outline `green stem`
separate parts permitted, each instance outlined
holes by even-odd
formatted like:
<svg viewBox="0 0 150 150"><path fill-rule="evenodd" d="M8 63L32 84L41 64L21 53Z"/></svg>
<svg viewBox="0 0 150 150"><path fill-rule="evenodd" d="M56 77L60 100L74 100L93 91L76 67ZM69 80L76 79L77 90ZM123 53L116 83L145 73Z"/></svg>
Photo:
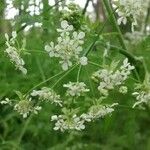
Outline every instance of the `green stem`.
<svg viewBox="0 0 150 150"><path fill-rule="evenodd" d="M82 68L82 65L80 65L78 70L77 77L77 82L79 82L79 80Z"/></svg>
<svg viewBox="0 0 150 150"><path fill-rule="evenodd" d="M74 70L74 68L79 64L77 64L75 65L62 76L62 77L57 80L58 81L54 83L56 84L52 84L54 85L50 88L53 88L66 76L73 70Z"/></svg>
<svg viewBox="0 0 150 150"><path fill-rule="evenodd" d="M103 0L103 2L108 13L110 17L110 21L111 21L114 28L118 33L118 39L123 49L127 50L127 48L124 42L124 39L120 29L117 23L115 16L113 12L112 6L111 6L109 1L107 0Z"/></svg>
<svg viewBox="0 0 150 150"><path fill-rule="evenodd" d="M30 89L25 95L27 95L33 90L42 85L51 80L60 75L64 73L64 71L61 72L49 78L42 82L41 82Z"/></svg>

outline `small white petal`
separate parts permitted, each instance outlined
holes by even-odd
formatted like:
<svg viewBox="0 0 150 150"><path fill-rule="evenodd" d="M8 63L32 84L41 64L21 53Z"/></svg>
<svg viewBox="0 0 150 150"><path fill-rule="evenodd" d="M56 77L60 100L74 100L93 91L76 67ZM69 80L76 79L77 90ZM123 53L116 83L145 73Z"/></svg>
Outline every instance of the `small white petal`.
<svg viewBox="0 0 150 150"><path fill-rule="evenodd" d="M87 57L84 56L80 58L80 64L84 66L88 64L88 60Z"/></svg>

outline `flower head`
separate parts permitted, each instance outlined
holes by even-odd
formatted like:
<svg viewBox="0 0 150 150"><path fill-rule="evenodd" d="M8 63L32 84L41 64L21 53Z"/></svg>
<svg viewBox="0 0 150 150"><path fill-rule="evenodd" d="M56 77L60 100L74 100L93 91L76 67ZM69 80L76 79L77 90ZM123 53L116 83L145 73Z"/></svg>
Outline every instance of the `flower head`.
<svg viewBox="0 0 150 150"><path fill-rule="evenodd" d="M135 67L129 64L131 63L129 63L127 58L122 62L124 63L120 66L119 70L114 71L113 69L103 69L99 70L93 74L92 78L97 81L99 82L98 90L104 95L106 96L108 95L108 91L113 89L117 86L121 86L131 73L131 72L134 68Z"/></svg>
<svg viewBox="0 0 150 150"><path fill-rule="evenodd" d="M48 45L45 46L45 50L48 52L50 57L54 57L59 58L59 63L60 63L63 70L67 70L72 66L73 62L74 61L79 62L84 65L88 64L87 63L87 59L85 57L81 58L83 57L80 58L81 53L83 49L82 48L83 43L84 45L84 41L85 33L83 32L77 32L72 30L74 30L72 25L69 25L67 21L65 20L64 19L61 23L61 28L56 30L60 33L60 35L57 39L57 43L55 45L54 42L52 42Z"/></svg>
<svg viewBox="0 0 150 150"><path fill-rule="evenodd" d="M40 100L47 102L49 102L57 104L60 106L62 106L62 100L60 99L60 95L58 95L50 88L44 87L40 90L33 90L31 94L31 96L36 97L34 96L38 96Z"/></svg>
<svg viewBox="0 0 150 150"><path fill-rule="evenodd" d="M67 88L67 95L72 96L77 96L77 97L82 95L83 94L90 91L89 90L88 88L87 90L85 83L81 82L70 82L67 84L62 85Z"/></svg>
<svg viewBox="0 0 150 150"><path fill-rule="evenodd" d="M6 52L8 57L9 57L11 62L15 65L16 69L19 69L23 74L27 74L27 70L24 66L25 64L24 60L20 57L20 54L15 46L15 42L16 40L17 34L16 32L12 32L12 38L9 39L9 38L8 34L5 34L6 40L6 45L7 47L5 51Z"/></svg>
<svg viewBox="0 0 150 150"><path fill-rule="evenodd" d="M24 99L26 100L20 100L16 105L15 103L14 110L16 110L21 116L22 114L23 118L27 118L28 115L32 112L36 114L39 113L37 112L41 110L41 107L39 106L33 106L33 104L31 100L31 98L28 100Z"/></svg>

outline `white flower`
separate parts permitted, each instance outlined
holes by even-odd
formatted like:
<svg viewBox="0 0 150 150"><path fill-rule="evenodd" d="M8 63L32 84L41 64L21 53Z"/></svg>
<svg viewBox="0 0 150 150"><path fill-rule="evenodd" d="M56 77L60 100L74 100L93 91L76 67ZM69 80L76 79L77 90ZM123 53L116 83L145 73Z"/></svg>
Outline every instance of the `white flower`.
<svg viewBox="0 0 150 150"><path fill-rule="evenodd" d="M89 92L89 89L86 89L86 87L85 83L81 82L70 82L67 84L65 84L62 86L68 88L67 93L67 95L72 96L81 96L83 93L88 92Z"/></svg>
<svg viewBox="0 0 150 150"><path fill-rule="evenodd" d="M23 118L27 118L29 114L33 112L34 114L38 114L39 113L37 112L41 110L41 107L40 106L36 106L34 107L32 102L31 99L31 98L28 100L23 100L19 101L16 105L15 103L14 110L16 110L21 116L22 114Z"/></svg>
<svg viewBox="0 0 150 150"><path fill-rule="evenodd" d="M118 20L118 24L120 25L121 23L126 24L127 22L127 18L129 18L130 16L132 23L132 31L134 31L134 26L137 26L137 22L141 16L144 16L148 6L149 0L117 0L119 1L115 1L116 7L118 7L117 12L119 17Z"/></svg>
<svg viewBox="0 0 150 150"><path fill-rule="evenodd" d="M9 39L9 38L8 34L5 34L6 40L6 45L7 47L5 51L10 59L11 62L15 65L16 69L19 69L23 74L27 74L27 69L24 67L25 63L23 59L21 58L19 53L16 47L14 46L17 35L15 31L13 32L12 33L12 38Z"/></svg>
<svg viewBox="0 0 150 150"><path fill-rule="evenodd" d="M113 107L117 105L118 105L118 103L114 103L111 105L94 105L90 107L88 114L91 118L91 120L95 119L102 118L107 115L112 113L114 110L114 108Z"/></svg>
<svg viewBox="0 0 150 150"><path fill-rule="evenodd" d="M4 105L9 104L7 105L12 105L12 101L8 98L5 98L5 100L2 100L0 103L0 104Z"/></svg>
<svg viewBox="0 0 150 150"><path fill-rule="evenodd" d="M60 63L63 70L68 70L72 65L74 61L76 62L80 62L80 56L83 49L82 48L83 43L84 45L84 41L85 33L83 32L79 32L73 31L73 26L68 24L69 23L65 20L64 19L61 23L61 29L57 29L57 30L60 34L61 35L57 38L57 42L55 45L54 42L52 42L48 45L45 46L45 50L48 52L50 57L54 57L59 58L59 63ZM84 66L86 63L85 57L84 60L82 60Z"/></svg>
<svg viewBox="0 0 150 150"><path fill-rule="evenodd" d="M84 66L88 64L88 60L87 57L84 56L80 58L80 64Z"/></svg>
<svg viewBox="0 0 150 150"><path fill-rule="evenodd" d="M131 73L131 72L134 68L135 67L129 64L131 63L129 63L127 58L123 61L123 65L119 68L121 69L115 71L110 69L103 69L99 70L93 74L92 78L96 81L100 82L99 83L98 89L104 96L108 96L108 91L113 89L117 86L121 86Z"/></svg>
<svg viewBox="0 0 150 150"><path fill-rule="evenodd" d="M50 88L44 87L40 90L33 90L31 94L31 96L36 97L34 96L38 96L40 100L47 102L55 103L57 105L62 106L62 100L60 99L60 95L58 95Z"/></svg>
<svg viewBox="0 0 150 150"><path fill-rule="evenodd" d="M40 106L35 106L33 110L34 114L38 114L38 112L43 108Z"/></svg>
<svg viewBox="0 0 150 150"><path fill-rule="evenodd" d="M85 129L85 124L84 126L85 121L79 116L79 118L76 114L74 115L69 117L64 115L58 115L60 116L55 115L51 117L51 121L56 121L55 126L53 129L55 130L59 130L63 132L66 130L77 130L79 131Z"/></svg>
<svg viewBox="0 0 150 150"><path fill-rule="evenodd" d="M134 103L133 108L135 108L135 107L144 103L146 104L150 104L150 92L142 91L138 92L136 92L132 93L133 96L137 96L136 97L137 102Z"/></svg>
<svg viewBox="0 0 150 150"><path fill-rule="evenodd" d="M123 94L126 94L128 92L128 88L126 86L122 86L119 88L119 92Z"/></svg>

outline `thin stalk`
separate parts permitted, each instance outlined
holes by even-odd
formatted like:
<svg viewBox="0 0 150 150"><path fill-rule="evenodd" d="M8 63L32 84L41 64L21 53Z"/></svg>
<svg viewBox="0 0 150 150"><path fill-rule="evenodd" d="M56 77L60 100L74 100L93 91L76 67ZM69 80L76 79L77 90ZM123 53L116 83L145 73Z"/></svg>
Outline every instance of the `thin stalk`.
<svg viewBox="0 0 150 150"><path fill-rule="evenodd" d="M115 16L113 12L113 10L111 6L109 1L107 0L103 0L104 5L110 17L110 21L111 21L114 28L118 33L118 39L123 49L127 50L127 48L124 42L124 39L120 29L117 23Z"/></svg>
<svg viewBox="0 0 150 150"><path fill-rule="evenodd" d="M64 76L65 78L70 72L74 70L74 68L78 66L78 64L75 65L69 70L60 78L57 80L58 81L54 83L56 84L52 84L54 85L50 88L54 88L63 78L64 80Z"/></svg>
<svg viewBox="0 0 150 150"><path fill-rule="evenodd" d="M85 14L90 1L92 0L87 0L84 8L82 14L84 15Z"/></svg>
<svg viewBox="0 0 150 150"><path fill-rule="evenodd" d="M60 72L57 74L49 78L44 81L39 83L33 87L29 90L28 91L25 95L27 95L33 90L42 85L51 80L60 75L64 73L64 71L63 71L61 72Z"/></svg>

